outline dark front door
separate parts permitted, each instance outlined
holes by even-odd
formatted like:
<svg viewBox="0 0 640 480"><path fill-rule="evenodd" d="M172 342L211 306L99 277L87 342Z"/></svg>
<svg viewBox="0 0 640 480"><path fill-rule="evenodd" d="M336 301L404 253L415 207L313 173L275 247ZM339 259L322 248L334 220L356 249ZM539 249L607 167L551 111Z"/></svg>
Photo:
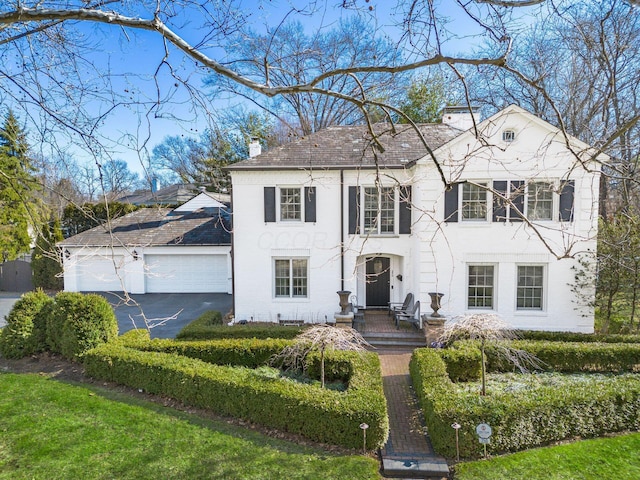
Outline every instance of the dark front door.
<svg viewBox="0 0 640 480"><path fill-rule="evenodd" d="M367 307L382 307L387 308L390 297L390 259L383 257L373 257L367 259L366 266L366 299Z"/></svg>

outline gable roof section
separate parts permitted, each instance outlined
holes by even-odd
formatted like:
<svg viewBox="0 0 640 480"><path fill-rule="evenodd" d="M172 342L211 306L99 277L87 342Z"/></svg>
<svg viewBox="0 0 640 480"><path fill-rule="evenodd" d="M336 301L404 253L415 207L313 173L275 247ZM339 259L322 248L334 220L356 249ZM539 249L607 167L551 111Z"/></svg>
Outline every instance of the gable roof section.
<svg viewBox="0 0 640 480"><path fill-rule="evenodd" d="M288 144L277 147L257 156L226 167L231 171L277 169L327 169L350 168L405 168L425 156L426 150L417 133L410 125L395 125L395 133L388 124L376 124L373 128L386 151L379 153L367 127L363 125L351 126L332 126L311 135L305 136ZM462 131L444 124L420 124L419 128L432 151L460 135Z"/></svg>
<svg viewBox="0 0 640 480"><path fill-rule="evenodd" d="M62 247L69 246L138 246L197 245L231 245L231 223L228 213L219 208L203 209L193 212L180 213L166 208L144 208L111 221L111 232L107 224L102 225L78 234L62 241L58 245Z"/></svg>
<svg viewBox="0 0 640 480"><path fill-rule="evenodd" d="M596 149L577 138L568 134L566 138L560 129L546 121L515 104L512 104L482 121L476 126L481 137L483 132L489 130L491 126L497 125L510 115L518 115L537 125L558 138L558 142L566 144L567 140L571 147L579 152L587 152L596 153ZM472 141L476 141L475 130L471 128L438 147L439 150L449 148L459 143ZM602 152L597 155L601 161L609 160L609 156ZM436 151L437 156L440 152Z"/></svg>

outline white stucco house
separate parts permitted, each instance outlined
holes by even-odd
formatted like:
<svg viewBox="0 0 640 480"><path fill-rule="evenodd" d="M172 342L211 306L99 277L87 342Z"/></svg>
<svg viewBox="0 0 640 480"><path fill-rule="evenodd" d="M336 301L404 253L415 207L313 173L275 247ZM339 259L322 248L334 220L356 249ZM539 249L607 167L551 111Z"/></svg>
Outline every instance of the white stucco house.
<svg viewBox="0 0 640 480"><path fill-rule="evenodd" d="M133 294L156 293L231 293L231 224L229 207L215 199L206 192L202 192L182 205L174 209L156 207L141 209L102 225L68 238L58 244L62 251L63 262L64 286L65 291L126 291Z"/></svg>
<svg viewBox="0 0 640 480"><path fill-rule="evenodd" d="M337 290L348 290L357 296L357 303L368 308L385 308L389 302L401 302L410 291L421 304L423 313L431 314L429 292L443 293L441 313L446 316L485 312L497 313L517 328L588 332L594 329L593 310L585 299L572 291L577 253L595 251L598 213L599 164L607 159L601 153L594 161L592 148L515 105L508 107L474 126L474 118L468 109L450 109L444 113L443 123L418 126L429 150L409 125L374 125L378 139L374 142L366 126L334 126L228 167L232 177L234 302L235 320L273 321L295 319L313 322L331 321L338 308Z"/></svg>

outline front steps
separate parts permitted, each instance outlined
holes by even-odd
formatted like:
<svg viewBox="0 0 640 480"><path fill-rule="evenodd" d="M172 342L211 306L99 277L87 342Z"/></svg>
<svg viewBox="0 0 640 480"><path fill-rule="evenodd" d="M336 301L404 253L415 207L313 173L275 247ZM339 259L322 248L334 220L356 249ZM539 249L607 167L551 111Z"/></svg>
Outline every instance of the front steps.
<svg viewBox="0 0 640 480"><path fill-rule="evenodd" d="M385 349L412 350L416 348L424 347L427 345L425 335L423 331L414 329L413 331L407 330L402 330L395 332L365 332L361 334L368 343L377 349Z"/></svg>

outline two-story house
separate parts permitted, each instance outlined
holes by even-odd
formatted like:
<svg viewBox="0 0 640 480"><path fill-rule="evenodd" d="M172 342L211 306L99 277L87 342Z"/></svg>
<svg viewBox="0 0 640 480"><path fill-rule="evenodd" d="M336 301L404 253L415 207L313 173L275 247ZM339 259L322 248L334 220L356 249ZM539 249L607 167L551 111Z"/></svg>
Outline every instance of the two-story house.
<svg viewBox="0 0 640 480"><path fill-rule="evenodd" d="M518 107L511 106L477 124L468 109L446 110L442 124L419 125L419 134L409 125L374 125L375 139L366 126L335 126L253 157L229 167L232 176L234 309L236 320L272 321L297 319L312 322L332 321L338 306L337 290L348 290L357 296L357 303L368 308L385 308L389 302L401 302L410 291L429 315L430 292L443 293L441 314L448 316L492 311L518 328L589 332L594 328L593 310L586 295L574 292L575 255L595 251L598 210L599 163L607 160L604 154L593 160L592 148Z"/></svg>

